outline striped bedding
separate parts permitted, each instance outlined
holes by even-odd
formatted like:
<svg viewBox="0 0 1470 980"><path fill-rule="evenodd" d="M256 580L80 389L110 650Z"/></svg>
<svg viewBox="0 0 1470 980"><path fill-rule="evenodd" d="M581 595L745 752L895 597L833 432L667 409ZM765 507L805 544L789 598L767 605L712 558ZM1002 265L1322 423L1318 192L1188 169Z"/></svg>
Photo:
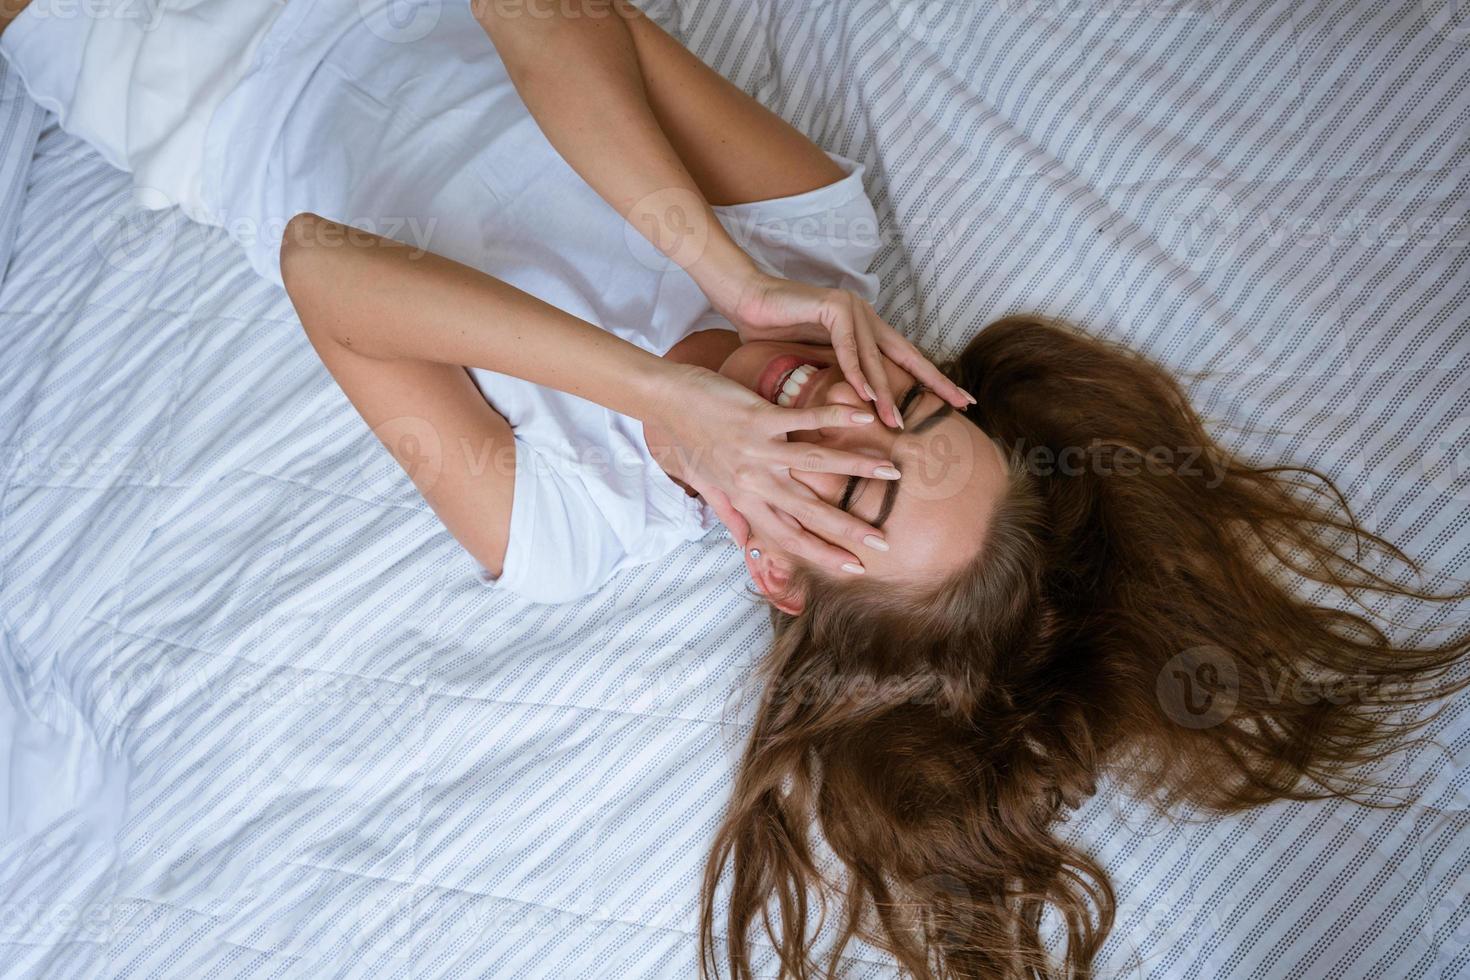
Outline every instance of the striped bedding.
<svg viewBox="0 0 1470 980"><path fill-rule="evenodd" d="M6 82L0 102L0 226L16 236L0 292L0 614L0 758L0 975L8 977L691 977L700 867L755 700L751 672L770 635L736 558L718 532L570 607L536 607L472 587L465 557L375 443L310 351L283 293L254 279L225 237L168 213L131 211L126 177L48 123ZM660 0L648 9L721 70L832 149L866 162L883 227L883 311L936 354L956 349L985 321L1015 310L1059 315L1145 350L1180 372L1218 437L1249 459L1311 463L1335 477L1365 521L1421 558L1431 587L1470 578L1470 275L1467 240L1470 20L1462 3L1235 0ZM1470 715L1464 698L1446 704L1422 744L1384 769L1414 802L1399 810L1289 803L1226 819L1158 818L1144 802L1105 787L1063 829L1110 868L1122 906L1102 975L1159 978L1444 978L1470 975ZM1467 608L1408 608L1373 603L1417 629L1464 630ZM858 948L844 975L890 977L881 955Z"/></svg>

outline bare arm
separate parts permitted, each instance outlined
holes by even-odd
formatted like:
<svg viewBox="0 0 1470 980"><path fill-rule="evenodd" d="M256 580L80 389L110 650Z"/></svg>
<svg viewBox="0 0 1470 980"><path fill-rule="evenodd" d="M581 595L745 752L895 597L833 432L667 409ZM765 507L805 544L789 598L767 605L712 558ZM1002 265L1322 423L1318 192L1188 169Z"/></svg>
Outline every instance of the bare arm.
<svg viewBox="0 0 1470 980"><path fill-rule="evenodd" d="M434 253L420 253L400 243L304 213L289 222L281 257L282 274L294 304L311 315L313 328L356 355L382 360L411 359L491 370L582 397L633 418L649 419L680 367L491 276Z"/></svg>
<svg viewBox="0 0 1470 980"><path fill-rule="evenodd" d="M679 447L665 467L714 503L758 511L778 506L838 541L859 542L874 530L858 519L826 505L788 475L794 468L881 478L875 471L892 461L787 442L789 430L869 424L874 418L841 406L783 410L715 372L662 359L474 268L309 214L290 220L281 251L283 281L313 346L356 408L408 473L448 529L488 569L498 574L506 549L514 481L514 445L510 426L484 400L461 365L483 368L577 395L634 418L656 422ZM853 555L822 541L813 558L839 570Z"/></svg>
<svg viewBox="0 0 1470 980"><path fill-rule="evenodd" d="M737 326L744 340L773 339L831 343L847 380L874 403L879 416L891 425L902 426L881 360L885 354L958 408L971 400L861 298L845 290L821 288L762 274L723 229L708 202L733 203L788 195L832 183L842 172L812 141L713 71L624 0L475 0L474 12L500 54L519 93L549 141L573 169L649 241L689 272L714 306Z"/></svg>
<svg viewBox="0 0 1470 980"><path fill-rule="evenodd" d="M714 307L733 322L743 338L831 343L845 377L889 425L903 426L883 367L884 354L958 407L971 401L907 340L879 317L871 304L846 290L796 283L763 273L730 237L711 209L709 195L731 202L778 197L834 182L842 173L817 146L701 63L624 0L474 0L474 14L494 43L522 100L548 140L573 170L656 247L690 274ZM798 520L807 531L823 531L833 540L861 541L864 536L844 523L841 538L830 536L842 512L823 501L807 501L799 510L776 501L793 499L798 482L789 477L765 500L745 505L730 499L733 511L712 499L738 540L753 526L770 540L789 541L789 550L835 569L845 563L830 545L808 532L793 537L773 506Z"/></svg>
<svg viewBox="0 0 1470 980"><path fill-rule="evenodd" d="M0 0L0 34L2 34L9 25L28 5L31 0Z"/></svg>
<svg viewBox="0 0 1470 980"><path fill-rule="evenodd" d="M497 49L518 92L549 141L575 171L642 234L686 270L717 307L733 307L747 282L758 270L718 222L703 191L665 133L651 105L637 51L627 21L642 16L623 0L559 0L555 3L474 0L473 11Z"/></svg>

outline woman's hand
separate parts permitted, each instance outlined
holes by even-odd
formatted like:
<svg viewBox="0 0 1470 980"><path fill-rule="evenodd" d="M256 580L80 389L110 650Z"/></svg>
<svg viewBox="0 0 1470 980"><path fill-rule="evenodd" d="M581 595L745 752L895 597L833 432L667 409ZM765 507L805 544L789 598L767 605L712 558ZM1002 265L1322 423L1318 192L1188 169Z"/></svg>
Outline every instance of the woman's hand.
<svg viewBox="0 0 1470 980"><path fill-rule="evenodd" d="M880 355L885 355L957 409L974 403L974 398L947 378L915 346L882 319L869 303L848 290L818 287L757 273L735 290L731 301L715 307L735 325L743 341L782 340L832 345L845 378L856 391L873 401L881 418L893 428L903 427Z"/></svg>
<svg viewBox="0 0 1470 980"><path fill-rule="evenodd" d="M662 461L711 505L742 547L752 531L774 545L832 571L862 572L862 562L852 553L870 537L883 541L880 531L821 499L810 488L792 477L791 470L855 475L876 479L896 479L899 473L891 461L786 440L787 432L875 424L876 418L865 410L836 405L799 409L777 407L731 379L692 365L678 365L661 385L663 395L648 419L672 439L674 459ZM847 544L849 550L837 547L812 532Z"/></svg>

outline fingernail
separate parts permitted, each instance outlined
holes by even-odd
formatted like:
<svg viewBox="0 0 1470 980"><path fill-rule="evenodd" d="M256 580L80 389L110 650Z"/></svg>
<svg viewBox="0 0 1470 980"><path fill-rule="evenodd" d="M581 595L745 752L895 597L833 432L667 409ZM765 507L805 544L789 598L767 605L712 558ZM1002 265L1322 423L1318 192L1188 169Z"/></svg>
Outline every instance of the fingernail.
<svg viewBox="0 0 1470 980"><path fill-rule="evenodd" d="M871 386L865 383L864 388L868 400L872 401L876 400L876 395Z"/></svg>
<svg viewBox="0 0 1470 980"><path fill-rule="evenodd" d="M961 389L962 392L966 397L971 405L979 403L975 396L966 390Z"/></svg>
<svg viewBox="0 0 1470 980"><path fill-rule="evenodd" d="M873 422L877 419L873 414L866 412L856 412L851 415L851 420L856 423L869 423Z"/></svg>
<svg viewBox="0 0 1470 980"><path fill-rule="evenodd" d="M841 568L842 570L851 574L864 574L865 570L862 566L851 562L842 564Z"/></svg>
<svg viewBox="0 0 1470 980"><path fill-rule="evenodd" d="M900 472L896 467L885 465L879 467L874 470L874 475L880 478L894 480L898 479L902 476Z"/></svg>
<svg viewBox="0 0 1470 980"><path fill-rule="evenodd" d="M904 421L901 415L899 415L895 410L896 427L901 430L905 428Z"/></svg>
<svg viewBox="0 0 1470 980"><path fill-rule="evenodd" d="M870 534L863 539L863 543L869 547L881 552L888 552L890 548L889 544L879 536Z"/></svg>

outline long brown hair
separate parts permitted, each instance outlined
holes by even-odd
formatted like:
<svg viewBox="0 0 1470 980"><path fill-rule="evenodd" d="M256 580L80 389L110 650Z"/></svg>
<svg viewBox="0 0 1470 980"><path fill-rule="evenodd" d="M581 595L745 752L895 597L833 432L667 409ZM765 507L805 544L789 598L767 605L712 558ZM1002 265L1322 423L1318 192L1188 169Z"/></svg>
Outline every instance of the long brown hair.
<svg viewBox="0 0 1470 980"><path fill-rule="evenodd" d="M1417 706L1467 684L1455 666L1470 645L1462 634L1436 645L1397 647L1374 615L1315 604L1303 597L1302 581L1334 587L1357 599L1366 592L1431 601L1458 600L1397 581L1418 566L1391 543L1358 525L1330 478L1306 467L1246 465L1213 442L1170 374L1136 354L1034 318L1008 318L983 329L947 372L979 399L966 414L1009 453L1011 477L979 555L938 589L899 591L841 582L800 567L792 582L806 600L802 616L772 612L776 638L760 670L764 689L730 802L705 869L701 920L701 972L746 980L753 975L749 945L758 922L786 977L831 976L854 938L885 948L915 978L1086 977L1113 921L1115 900L1106 872L1092 857L1053 834L1054 823L1093 792L1104 774L1155 800L1229 812L1279 799L1358 798L1370 787L1365 771L1426 721ZM1047 906L1059 914L1068 942L1059 963L1048 958L1040 921ZM723 956L716 945L716 892L729 874ZM819 957L812 943L834 909L836 942ZM839 861L830 872L813 847L815 829Z"/></svg>

